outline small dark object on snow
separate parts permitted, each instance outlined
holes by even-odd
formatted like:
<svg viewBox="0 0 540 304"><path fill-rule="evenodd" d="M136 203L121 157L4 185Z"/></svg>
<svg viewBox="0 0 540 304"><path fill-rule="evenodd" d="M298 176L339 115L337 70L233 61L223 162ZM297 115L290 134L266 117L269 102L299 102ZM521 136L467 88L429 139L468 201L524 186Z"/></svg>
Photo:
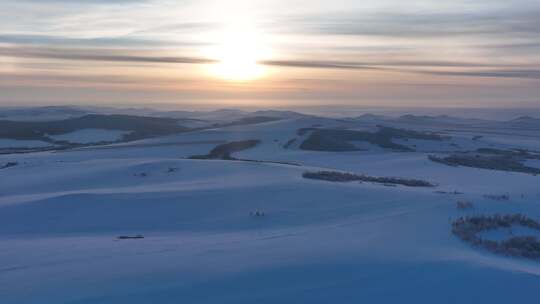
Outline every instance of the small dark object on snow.
<svg viewBox="0 0 540 304"><path fill-rule="evenodd" d="M5 169L11 167L17 166L18 164L18 162L8 162L2 165L0 165L0 169Z"/></svg>
<svg viewBox="0 0 540 304"><path fill-rule="evenodd" d="M119 236L118 239L120 240L135 239L144 239L144 236L140 235L135 235L137 236Z"/></svg>
<svg viewBox="0 0 540 304"><path fill-rule="evenodd" d="M490 194L486 194L485 196L484 194L484 198L492 200L501 201L506 201L510 200L510 198L509 194L495 195Z"/></svg>
<svg viewBox="0 0 540 304"><path fill-rule="evenodd" d="M435 191L434 193L440 194L444 194L459 195L464 194L461 192L455 191L451 192L443 191Z"/></svg>
<svg viewBox="0 0 540 304"><path fill-rule="evenodd" d="M466 201L458 201L456 204L456 208L459 210L463 210L474 209L474 206L472 202Z"/></svg>
<svg viewBox="0 0 540 304"><path fill-rule="evenodd" d="M265 213L261 211L256 211L254 212L250 212L251 217L252 216L259 217L264 217L265 215Z"/></svg>

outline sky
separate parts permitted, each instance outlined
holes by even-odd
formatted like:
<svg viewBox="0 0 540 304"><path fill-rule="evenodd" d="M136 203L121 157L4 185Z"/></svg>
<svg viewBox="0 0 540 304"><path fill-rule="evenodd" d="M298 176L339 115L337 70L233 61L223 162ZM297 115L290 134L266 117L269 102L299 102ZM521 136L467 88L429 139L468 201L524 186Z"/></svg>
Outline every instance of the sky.
<svg viewBox="0 0 540 304"><path fill-rule="evenodd" d="M192 0L93 0L79 1L57 0L0 0L0 106L68 104L117 105L153 104L208 104L249 106L328 105L450 107L540 107L540 0L452 0L384 0L370 1L348 0Z"/></svg>

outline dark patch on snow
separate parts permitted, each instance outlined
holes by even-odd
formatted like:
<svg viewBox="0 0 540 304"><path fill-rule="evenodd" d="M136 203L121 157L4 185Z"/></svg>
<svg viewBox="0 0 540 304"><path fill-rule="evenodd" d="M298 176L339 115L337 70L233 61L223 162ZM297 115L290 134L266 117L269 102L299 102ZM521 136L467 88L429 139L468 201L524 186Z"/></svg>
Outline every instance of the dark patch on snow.
<svg viewBox="0 0 540 304"><path fill-rule="evenodd" d="M256 146L260 143L260 140L245 140L243 141L230 142L225 144L219 145L212 149L209 154L205 155L195 155L190 157L190 159L216 159L233 160L232 153L241 151L246 150L252 148Z"/></svg>
<svg viewBox="0 0 540 304"><path fill-rule="evenodd" d="M7 163L0 165L0 169L6 169L10 167L13 167L18 165L18 162L7 162Z"/></svg>
<svg viewBox="0 0 540 304"><path fill-rule="evenodd" d="M307 172L303 173L303 177L308 179L312 179L328 181L333 182L350 182L354 181L378 183L382 184L386 186L390 186L401 185L411 187L435 187L435 185L426 181L413 179L409 179L393 177L375 177L371 176L348 173L339 172L333 171L319 171L317 172Z"/></svg>
<svg viewBox="0 0 540 304"><path fill-rule="evenodd" d="M121 236L117 237L117 239L122 240L127 240L140 239L144 239L144 236L140 235L137 235L133 236Z"/></svg>
<svg viewBox="0 0 540 304"><path fill-rule="evenodd" d="M493 170L524 173L531 174L540 174L540 169L524 165L522 162L527 159L537 159L539 155L534 155L524 151L502 150L483 148L484 149L479 149L475 152L467 152L457 153L441 157L433 155L427 156L431 161L455 167L459 167L459 166Z"/></svg>
<svg viewBox="0 0 540 304"><path fill-rule="evenodd" d="M540 223L521 214L514 215L501 215L487 216L461 217L452 223L452 233L464 241L498 254L538 259L540 259L540 242L535 236L515 236L501 241L482 239L479 235L480 232L492 230L500 228L509 228L517 225L537 230L540 230Z"/></svg>
<svg viewBox="0 0 540 304"><path fill-rule="evenodd" d="M336 152L357 151L361 150L351 143L353 141L364 141L378 146L382 148L405 152L415 151L411 147L395 143L391 140L396 139L416 139L441 141L447 138L438 134L432 133L401 129L382 126L378 126L379 130L375 132L335 129L316 129L308 128L298 130L297 134L302 135L309 131L313 131L310 135L299 147L304 150Z"/></svg>

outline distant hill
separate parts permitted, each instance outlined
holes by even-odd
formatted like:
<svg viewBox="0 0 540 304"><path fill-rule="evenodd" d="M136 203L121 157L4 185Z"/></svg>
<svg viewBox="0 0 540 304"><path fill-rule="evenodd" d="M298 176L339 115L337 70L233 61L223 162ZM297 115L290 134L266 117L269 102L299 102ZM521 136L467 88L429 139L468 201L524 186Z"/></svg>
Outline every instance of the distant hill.
<svg viewBox="0 0 540 304"><path fill-rule="evenodd" d="M266 110L260 110L262 111L258 111L251 113L252 115L259 116L272 117L276 118L291 119L298 118L313 117L313 116L300 113L292 111L267 110Z"/></svg>
<svg viewBox="0 0 540 304"><path fill-rule="evenodd" d="M44 107L26 107L4 108L0 108L0 119L20 121L45 121L65 119L79 117L90 114L95 114L95 111L72 106L46 106Z"/></svg>
<svg viewBox="0 0 540 304"><path fill-rule="evenodd" d="M165 111L155 112L148 114L151 116L161 117L182 118L196 119L209 121L220 122L226 121L230 122L243 119L255 117L264 117L284 119L300 118L309 116L292 111L268 110L263 110L252 112L233 109L218 109L220 110L208 111Z"/></svg>
<svg viewBox="0 0 540 304"><path fill-rule="evenodd" d="M48 140L48 135L55 135L68 133L83 129L97 129L114 130L131 131L126 139L131 140L153 136L166 135L187 131L190 129L179 124L177 119L148 117L124 115L109 115L91 114L80 117L62 120L52 121L38 121L36 122L0 120L0 138L35 140Z"/></svg>
<svg viewBox="0 0 540 304"><path fill-rule="evenodd" d="M505 122L504 125L515 128L534 129L539 129L540 131L540 119L538 118L527 116L522 116L515 119Z"/></svg>

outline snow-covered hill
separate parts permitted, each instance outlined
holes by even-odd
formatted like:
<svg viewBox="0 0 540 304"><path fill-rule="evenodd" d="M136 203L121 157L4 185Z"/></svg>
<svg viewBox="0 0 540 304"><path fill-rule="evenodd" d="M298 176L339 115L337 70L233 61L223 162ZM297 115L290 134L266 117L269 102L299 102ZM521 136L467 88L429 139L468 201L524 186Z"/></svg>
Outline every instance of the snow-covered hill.
<svg viewBox="0 0 540 304"><path fill-rule="evenodd" d="M179 133L112 144L42 152L0 155L0 303L426 303L512 303L535 297L540 283L540 265L538 261L496 255L463 242L450 233L452 220L465 215L523 213L534 219L540 218L540 177L532 174L463 166L450 166L428 160L429 155L447 156L453 153L490 148L491 153L509 153L518 148L527 149L529 154L507 154L529 166L538 166L535 151L540 150L540 134L516 128L483 128L446 118L453 128L439 127L436 120L424 118L422 125L375 116L352 119L337 119L288 114L280 119L250 124L222 124ZM360 149L343 152L313 151L300 147L316 130L352 130L363 136L376 133L379 125L394 126L391 141L412 148L406 151L380 146L376 138L368 137L371 142L359 140ZM302 178L303 172L324 170L377 176L425 180L437 184L434 188L363 182L340 183ZM261 141L256 147L233 153L233 159L188 159L194 155L204 155L220 144L248 140ZM431 131L444 136L444 140L410 139L408 130ZM457 210L457 201L472 202L474 209ZM252 116L273 116L266 112Z"/></svg>

